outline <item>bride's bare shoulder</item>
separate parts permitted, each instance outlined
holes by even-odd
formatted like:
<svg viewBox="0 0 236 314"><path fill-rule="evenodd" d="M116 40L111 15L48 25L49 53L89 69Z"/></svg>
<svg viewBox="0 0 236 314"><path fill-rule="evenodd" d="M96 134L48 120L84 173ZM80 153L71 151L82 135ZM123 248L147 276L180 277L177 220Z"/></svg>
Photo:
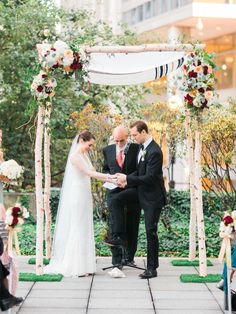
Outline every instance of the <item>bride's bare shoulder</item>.
<svg viewBox="0 0 236 314"><path fill-rule="evenodd" d="M71 154L70 160L72 164L74 164L78 163L78 161L83 159L82 154L78 152L73 152L75 153Z"/></svg>

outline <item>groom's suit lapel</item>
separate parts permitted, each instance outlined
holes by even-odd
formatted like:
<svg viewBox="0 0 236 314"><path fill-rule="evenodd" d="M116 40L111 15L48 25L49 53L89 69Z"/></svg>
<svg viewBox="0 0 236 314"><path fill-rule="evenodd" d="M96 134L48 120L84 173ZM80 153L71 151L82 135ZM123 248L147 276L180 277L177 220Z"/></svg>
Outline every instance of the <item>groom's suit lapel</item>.
<svg viewBox="0 0 236 314"><path fill-rule="evenodd" d="M138 165L138 169L139 171L144 168L146 167L146 165L148 157L149 152L151 149L153 145L154 141L152 140L148 146L147 146L145 150L146 152L145 156L142 158L141 156L139 163L138 161L137 159ZM145 160L142 160L143 159Z"/></svg>

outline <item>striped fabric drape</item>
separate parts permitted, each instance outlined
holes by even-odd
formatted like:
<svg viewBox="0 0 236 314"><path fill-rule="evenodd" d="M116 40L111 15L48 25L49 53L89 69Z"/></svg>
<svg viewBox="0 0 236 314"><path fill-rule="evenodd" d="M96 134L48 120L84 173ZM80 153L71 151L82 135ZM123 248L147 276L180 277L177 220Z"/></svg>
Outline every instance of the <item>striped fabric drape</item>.
<svg viewBox="0 0 236 314"><path fill-rule="evenodd" d="M178 69L184 63L184 52L168 52L151 52L131 53L127 54L121 53L112 54L96 53L92 53L91 56L88 68L89 81L96 84L111 85L123 85L140 84L149 81L156 80Z"/></svg>

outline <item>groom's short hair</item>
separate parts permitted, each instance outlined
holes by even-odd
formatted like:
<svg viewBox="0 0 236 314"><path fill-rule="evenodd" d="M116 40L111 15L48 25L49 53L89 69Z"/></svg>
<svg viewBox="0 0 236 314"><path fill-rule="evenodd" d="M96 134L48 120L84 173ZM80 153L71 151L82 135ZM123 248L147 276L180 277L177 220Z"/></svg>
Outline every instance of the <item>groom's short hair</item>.
<svg viewBox="0 0 236 314"><path fill-rule="evenodd" d="M130 127L131 128L137 127L136 128L139 133L140 133L144 130L145 130L147 134L148 132L148 128L147 124L143 121L139 120L140 121L137 121L131 124Z"/></svg>

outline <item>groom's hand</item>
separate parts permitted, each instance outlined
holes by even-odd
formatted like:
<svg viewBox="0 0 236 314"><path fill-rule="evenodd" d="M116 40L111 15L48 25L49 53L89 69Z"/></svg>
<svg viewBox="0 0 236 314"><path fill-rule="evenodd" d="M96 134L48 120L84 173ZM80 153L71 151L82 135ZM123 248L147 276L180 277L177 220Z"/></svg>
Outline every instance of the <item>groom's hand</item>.
<svg viewBox="0 0 236 314"><path fill-rule="evenodd" d="M127 176L124 174L118 173L116 174L117 178L117 185L122 188L124 188L127 184Z"/></svg>

